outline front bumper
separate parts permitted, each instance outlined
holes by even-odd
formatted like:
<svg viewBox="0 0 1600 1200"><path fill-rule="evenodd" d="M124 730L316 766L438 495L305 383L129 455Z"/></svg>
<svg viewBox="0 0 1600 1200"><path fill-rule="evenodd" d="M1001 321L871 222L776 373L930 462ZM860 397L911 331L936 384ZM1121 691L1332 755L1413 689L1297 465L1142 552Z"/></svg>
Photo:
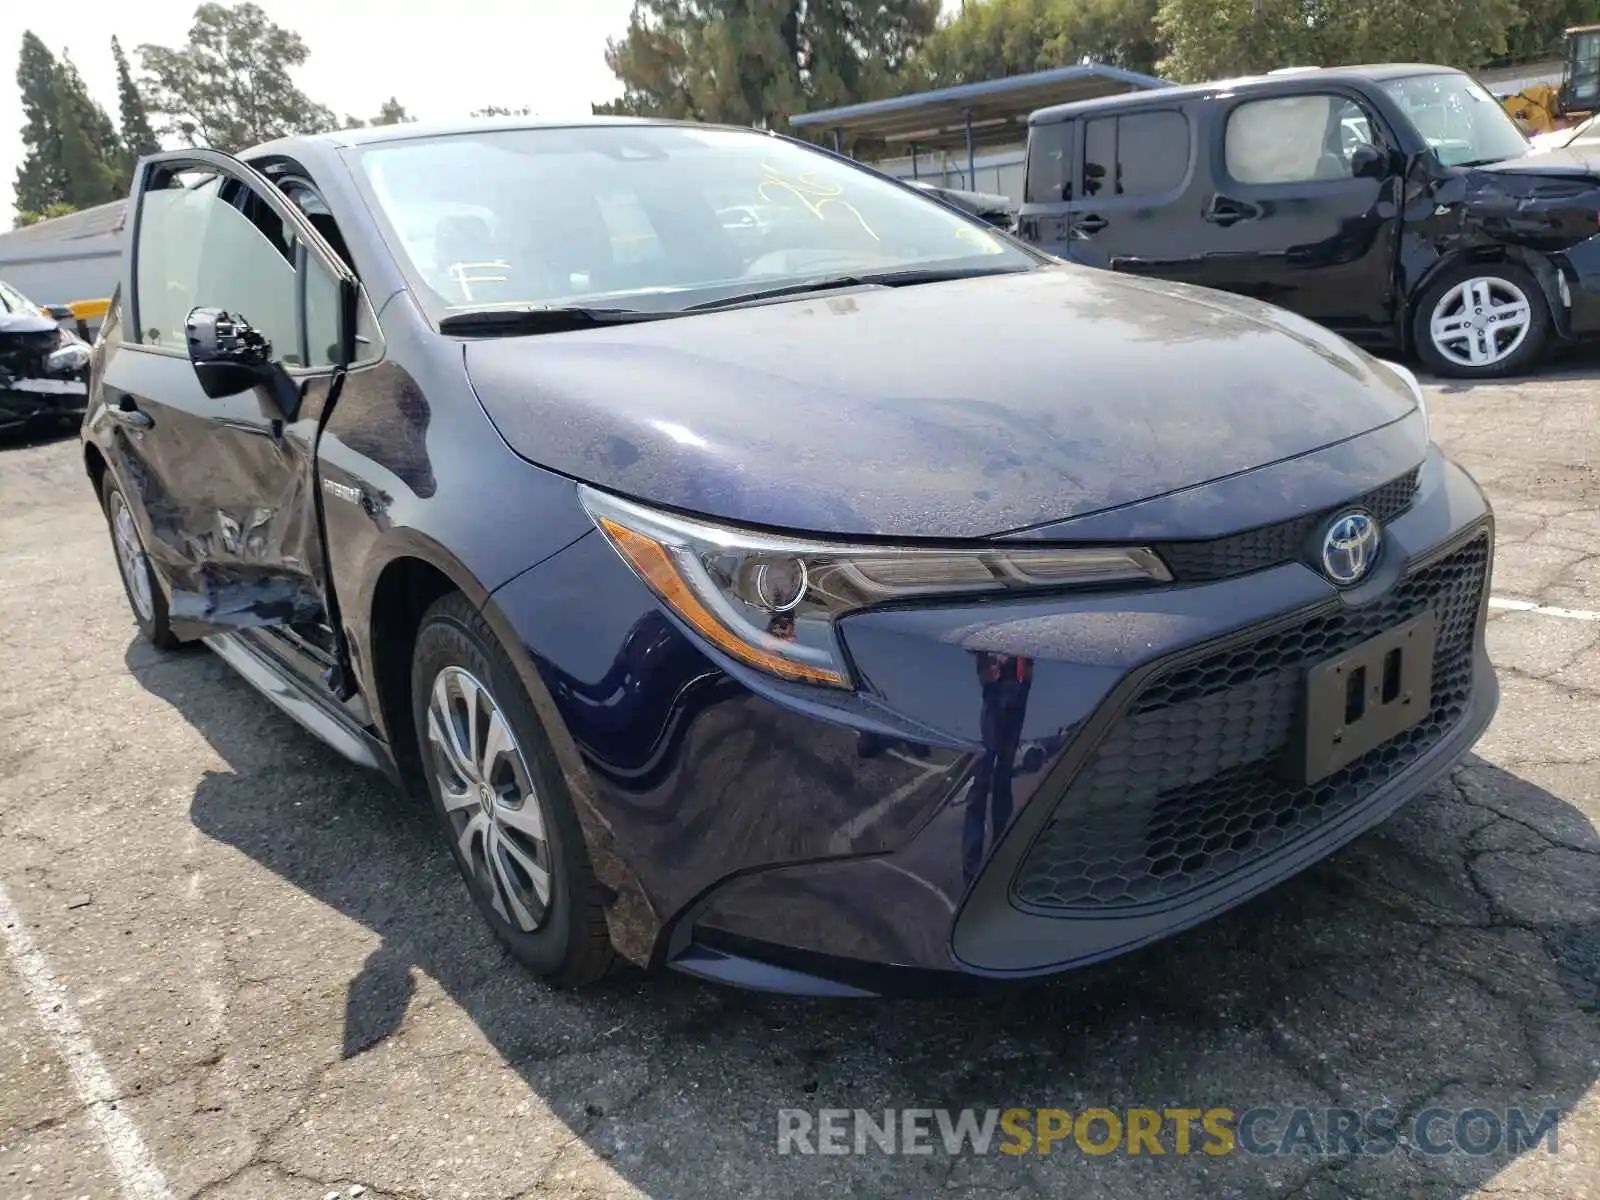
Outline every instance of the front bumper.
<svg viewBox="0 0 1600 1200"><path fill-rule="evenodd" d="M0 432L51 422L82 418L87 406L87 385L81 380L29 379L0 380Z"/></svg>
<svg viewBox="0 0 1600 1200"><path fill-rule="evenodd" d="M842 628L863 689L852 697L778 685L708 656L618 574L602 589L590 582L614 554L591 537L495 594L528 647L583 769L568 769L598 872L616 893L612 937L631 958L745 986L822 994L878 993L931 983L1034 976L1102 959L1195 924L1259 892L1340 847L1434 781L1470 748L1494 712L1498 690L1482 644L1493 544L1489 508L1471 479L1433 450L1423 467L1413 504L1387 527L1386 553L1370 578L1343 594L1298 561L1196 585L856 614ZM1312 790L1271 785L1268 769L1287 744L1304 669L1425 607L1436 610L1435 710L1426 721ZM1027 664L1027 687L985 691L980 656ZM583 614L563 616L561 573L572 571Z"/></svg>

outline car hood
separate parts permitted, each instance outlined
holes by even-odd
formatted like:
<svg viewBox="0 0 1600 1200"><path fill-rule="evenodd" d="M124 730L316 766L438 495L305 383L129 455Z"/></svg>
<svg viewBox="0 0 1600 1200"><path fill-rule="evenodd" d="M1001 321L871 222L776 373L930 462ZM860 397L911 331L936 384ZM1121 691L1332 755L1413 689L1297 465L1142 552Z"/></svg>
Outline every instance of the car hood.
<svg viewBox="0 0 1600 1200"><path fill-rule="evenodd" d="M1372 359L1310 323L1260 303L1206 290L1073 267L1051 267L1018 274L892 289L874 288L635 325L467 343L468 376L506 442L534 463L639 500L741 523L850 535L975 538L1131 503L1301 455L1400 419L1416 407L1408 386Z"/></svg>
<svg viewBox="0 0 1600 1200"><path fill-rule="evenodd" d="M1547 149L1535 149L1527 154L1498 162L1478 165L1470 170L1493 175L1539 175L1569 177L1600 177L1600 161L1593 152L1598 148L1591 144Z"/></svg>
<svg viewBox="0 0 1600 1200"><path fill-rule="evenodd" d="M0 335L11 335L30 334L58 330L56 322L49 318L30 313L0 312Z"/></svg>

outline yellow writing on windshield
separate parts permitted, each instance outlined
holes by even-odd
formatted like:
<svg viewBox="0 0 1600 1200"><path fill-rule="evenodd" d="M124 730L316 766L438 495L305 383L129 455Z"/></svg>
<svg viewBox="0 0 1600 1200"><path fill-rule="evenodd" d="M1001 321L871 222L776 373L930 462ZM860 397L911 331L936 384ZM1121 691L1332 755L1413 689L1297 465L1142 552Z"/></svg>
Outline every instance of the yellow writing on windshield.
<svg viewBox="0 0 1600 1200"><path fill-rule="evenodd" d="M1003 246L998 240L978 228L964 224L957 224L952 228L956 239L974 247L982 253L991 255L1003 253Z"/></svg>
<svg viewBox="0 0 1600 1200"><path fill-rule="evenodd" d="M763 162L763 177L756 190L760 199L769 203L782 203L776 197L784 193L794 196L807 211L820 220L827 219L826 210L831 207L847 214L875 241L881 240L856 207L843 197L843 187L838 183L817 178L813 172L787 173L769 163Z"/></svg>

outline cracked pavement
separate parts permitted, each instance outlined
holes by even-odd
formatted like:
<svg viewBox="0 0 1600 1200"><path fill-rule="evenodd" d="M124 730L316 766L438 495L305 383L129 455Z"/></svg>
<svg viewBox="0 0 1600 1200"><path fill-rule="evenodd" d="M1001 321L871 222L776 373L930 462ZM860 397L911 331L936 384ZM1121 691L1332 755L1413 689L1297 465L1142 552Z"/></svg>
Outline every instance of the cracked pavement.
<svg viewBox="0 0 1600 1200"><path fill-rule="evenodd" d="M202 649L164 655L136 641L101 518L71 440L0 447L0 881L115 1084L113 1103L138 1132L173 1196L241 1200L326 1197L925 1196L1233 1197L1600 1196L1600 622L1497 609L1488 634L1504 690L1501 712L1473 755L1443 784L1340 854L1244 908L1142 953L1027 990L924 1002L806 1003L717 990L679 977L625 976L583 995L554 994L518 971L481 927L425 813L320 746ZM779 1156L778 1108L1295 1106L1561 1109L1559 1148L1490 1155L1226 1156ZM1600 355L1589 355L1531 382L1428 386L1435 436L1485 484L1499 515L1495 595L1558 608L1600 611ZM0 1195L12 1200L117 1196L118 1175L61 1054L8 960L0 963Z"/></svg>

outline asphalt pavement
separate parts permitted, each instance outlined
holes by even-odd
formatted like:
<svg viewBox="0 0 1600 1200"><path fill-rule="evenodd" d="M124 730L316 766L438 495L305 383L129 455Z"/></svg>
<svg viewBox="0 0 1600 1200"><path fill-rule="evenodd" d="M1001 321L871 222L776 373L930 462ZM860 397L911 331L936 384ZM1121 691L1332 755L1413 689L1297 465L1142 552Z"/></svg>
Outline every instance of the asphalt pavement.
<svg viewBox="0 0 1600 1200"><path fill-rule="evenodd" d="M555 994L519 971L485 934L425 813L321 747L201 648L163 655L137 640L75 439L0 445L0 1198L626 1197L1229 1197L1600 1196L1600 394L1595 356L1527 382L1428 388L1435 436L1483 482L1500 516L1490 646L1501 675L1503 707L1478 749L1449 780L1337 856L1240 910L1146 952L1039 987L950 1000L813 1003L723 991L679 977L623 976L590 993ZM1259 1118L1230 1153L1112 1146L1107 1118L1039 1153L948 1151L935 1131L929 1153L886 1153L871 1139L838 1155L779 1149L780 1110L799 1110L821 1132L830 1109L1067 1113L1225 1109ZM1387 1117L1403 1132L1388 1147L1327 1137L1330 1112ZM1559 1119L1536 1143L1483 1132L1550 1111ZM1289 1137L1296 1108L1308 1113L1312 1136Z"/></svg>

